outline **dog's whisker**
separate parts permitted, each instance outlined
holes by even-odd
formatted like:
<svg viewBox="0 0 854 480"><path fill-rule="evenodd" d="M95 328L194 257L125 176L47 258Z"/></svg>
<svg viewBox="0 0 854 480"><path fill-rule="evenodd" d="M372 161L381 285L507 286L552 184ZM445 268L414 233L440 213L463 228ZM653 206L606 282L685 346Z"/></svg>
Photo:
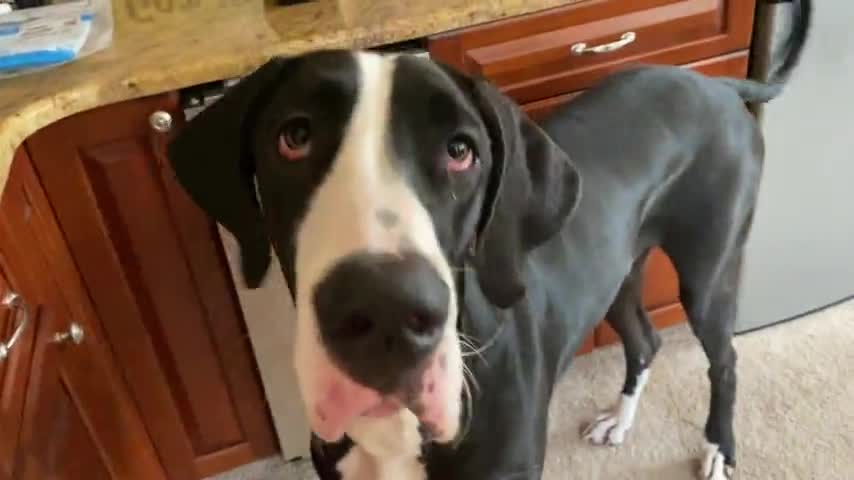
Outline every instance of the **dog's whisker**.
<svg viewBox="0 0 854 480"><path fill-rule="evenodd" d="M474 402L470 384L470 381L477 384L473 374L467 366L463 363L463 394L465 405L465 409L463 413L463 424L460 432L454 442L454 446L458 446L467 435L471 428L473 417L473 409ZM479 386L477 386L478 390L479 392Z"/></svg>
<svg viewBox="0 0 854 480"><path fill-rule="evenodd" d="M465 345L467 348L467 352L464 348L461 354L463 358L474 357L474 356L478 357L485 362L485 360L482 355L482 353L471 345Z"/></svg>
<svg viewBox="0 0 854 480"><path fill-rule="evenodd" d="M465 347L470 351L463 351L462 355L464 358L474 356L476 356L488 366L488 362L483 354L487 349L493 345L495 340L494 338L480 347L475 346L476 341L473 337L460 333L458 335L461 346Z"/></svg>
<svg viewBox="0 0 854 480"><path fill-rule="evenodd" d="M481 391L480 385L475 377L473 372L471 370L467 365L463 364L464 382L467 376L471 386L472 384L478 393Z"/></svg>
<svg viewBox="0 0 854 480"><path fill-rule="evenodd" d="M466 354L474 353L477 349L473 342L465 336L461 336L460 335L459 340L461 347L464 347L470 350L472 352L466 352Z"/></svg>
<svg viewBox="0 0 854 480"><path fill-rule="evenodd" d="M473 271L475 270L471 267L465 266L461 267L457 266L450 266L451 271L460 272L469 271Z"/></svg>
<svg viewBox="0 0 854 480"><path fill-rule="evenodd" d="M461 356L464 358L475 356L479 357L484 363L488 363L487 362L483 355L483 348L479 349L473 344L469 341L464 339L460 339L460 343L462 348Z"/></svg>
<svg viewBox="0 0 854 480"><path fill-rule="evenodd" d="M470 338L461 333L458 335L460 343L463 346L469 348L473 350L475 349L475 347L472 341Z"/></svg>

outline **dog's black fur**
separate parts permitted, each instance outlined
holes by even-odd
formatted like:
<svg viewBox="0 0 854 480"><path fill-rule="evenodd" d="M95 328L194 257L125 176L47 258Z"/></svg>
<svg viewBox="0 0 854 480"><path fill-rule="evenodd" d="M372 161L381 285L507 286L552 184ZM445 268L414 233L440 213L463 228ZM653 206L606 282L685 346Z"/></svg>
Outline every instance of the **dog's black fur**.
<svg viewBox="0 0 854 480"><path fill-rule="evenodd" d="M794 1L795 22L782 64L767 83L705 76L678 67L640 67L612 75L550 116L539 129L493 87L445 68L470 107L479 113L492 143L490 175L472 195L484 198L475 243L448 228L444 245L453 264L468 264L458 276L460 307L459 330L471 338L491 341L488 349L466 360L478 383L464 437L455 445L424 444L423 459L430 480L540 478L545 453L548 409L554 382L567 367L581 341L600 319L606 316L623 341L626 357L625 394L633 394L638 374L650 365L661 343L643 308L640 297L643 266L650 249L658 245L671 257L680 277L680 298L710 363L711 405L705 432L708 442L719 445L727 465L735 465L733 418L736 384L736 354L731 343L744 244L752 221L764 158L762 135L744 102L766 102L778 96L798 61L807 37L812 2ZM264 127L266 105L281 103L275 93L287 70L282 61L274 61L241 84L243 101L214 107L180 135L169 150L178 178L201 206L236 235L242 246L245 278L256 286L269 264L268 235L273 241L289 282L294 285L291 231L310 189L291 181L292 190L271 186L271 181L289 182L268 166L235 161L258 156L246 153L261 135L251 129ZM334 446L313 438L314 463L323 480L339 478L335 465L351 446L349 438ZM250 178L256 171L264 207L291 211L285 225L261 217ZM239 139L214 146L207 139L221 136ZM417 77L400 79L400 85L417 85ZM451 219L433 217L436 223L452 224ZM332 112L330 122L344 125ZM212 163L202 167L196 162L204 158Z"/></svg>

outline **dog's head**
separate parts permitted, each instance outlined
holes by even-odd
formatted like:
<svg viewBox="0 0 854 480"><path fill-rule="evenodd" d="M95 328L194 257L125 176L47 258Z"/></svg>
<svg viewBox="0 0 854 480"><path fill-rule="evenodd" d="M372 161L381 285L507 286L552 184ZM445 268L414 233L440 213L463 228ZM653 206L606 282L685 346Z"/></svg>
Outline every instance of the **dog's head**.
<svg viewBox="0 0 854 480"><path fill-rule="evenodd" d="M423 58L345 51L322 51L266 63L187 125L170 145L169 154L179 181L199 205L234 235L240 244L244 279L251 288L259 284L268 268L272 243L294 296L298 319L295 360L301 391L313 430L324 440L340 439L355 419L383 417L408 409L443 443L452 440L459 431L463 377L461 350L457 335L458 301L454 271L466 265L476 270L481 290L497 307L507 307L524 296L523 259L529 251L559 230L577 202L579 177L567 155L488 82L472 79Z"/></svg>

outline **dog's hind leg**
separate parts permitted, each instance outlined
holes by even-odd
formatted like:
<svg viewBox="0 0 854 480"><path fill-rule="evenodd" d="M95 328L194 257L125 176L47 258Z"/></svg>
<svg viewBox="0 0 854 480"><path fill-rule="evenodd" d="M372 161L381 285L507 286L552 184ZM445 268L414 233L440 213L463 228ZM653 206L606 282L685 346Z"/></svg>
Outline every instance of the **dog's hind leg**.
<svg viewBox="0 0 854 480"><path fill-rule="evenodd" d="M701 344L709 362L708 376L711 384L710 409L705 429L707 445L700 471L700 478L707 480L730 480L735 466L735 438L733 428L734 409L736 394L736 352L732 344L740 278L743 244L746 228L725 240L717 243L708 237L700 241L701 235L694 236L697 242L685 242L685 238L666 249L673 260L680 277L680 297L688 315L691 328Z"/></svg>
<svg viewBox="0 0 854 480"><path fill-rule="evenodd" d="M583 434L584 438L594 445L618 445L622 443L628 430L632 427L640 398L648 378L650 365L660 346L660 338L650 322L642 303L642 290L643 270L648 254L648 250L636 260L630 273L625 280L607 315L607 320L621 338L624 348L626 367L626 378L620 397L613 408L599 415L586 429Z"/></svg>

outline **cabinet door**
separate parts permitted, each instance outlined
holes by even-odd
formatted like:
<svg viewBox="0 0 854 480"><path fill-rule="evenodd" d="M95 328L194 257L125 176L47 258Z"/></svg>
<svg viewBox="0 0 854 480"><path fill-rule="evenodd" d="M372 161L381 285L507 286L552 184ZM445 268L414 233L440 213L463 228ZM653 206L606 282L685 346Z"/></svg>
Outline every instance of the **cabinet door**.
<svg viewBox="0 0 854 480"><path fill-rule="evenodd" d="M0 353L0 433L0 480L8 480L12 477L19 441L25 396L28 384L35 327L33 320L27 317L20 308L21 293L19 281L12 273L6 251L1 246L11 240L0 238L0 340L6 348L5 354ZM16 154L14 164L27 160L22 149ZM7 214L8 206L4 203L0 209L0 218ZM12 300L14 295L18 300ZM14 185L14 179L10 183Z"/></svg>
<svg viewBox="0 0 854 480"><path fill-rule="evenodd" d="M170 94L131 101L72 116L40 131L27 142L34 162L94 302L109 341L129 383L157 449L172 478L187 479L204 477L276 453L276 440L243 320L214 223L182 192L161 153L166 138L149 127L148 118L155 110L171 113L176 124L181 117L176 95Z"/></svg>
<svg viewBox="0 0 854 480"><path fill-rule="evenodd" d="M27 320L17 305L2 303L0 307L0 342L9 342L18 330L14 344L10 346L4 358L0 358L0 433L0 480L8 480L12 477L19 440L21 421L31 361L34 326L31 321L25 323ZM5 299L18 292L17 283L10 281L11 276L6 273L9 267L4 252L0 249L0 296Z"/></svg>
<svg viewBox="0 0 854 480"><path fill-rule="evenodd" d="M17 394L26 396L18 436L17 452L12 456L12 478L19 480L68 479L153 480L166 478L146 430L93 317L93 313L45 197L25 155L19 151L0 202L0 265L7 280L7 287L20 295L15 310L18 320L26 323L26 334L33 352L28 378L16 382ZM15 344L16 355L26 355L30 349L17 351L17 347L29 344ZM78 331L74 336L61 334L69 331L73 324Z"/></svg>

